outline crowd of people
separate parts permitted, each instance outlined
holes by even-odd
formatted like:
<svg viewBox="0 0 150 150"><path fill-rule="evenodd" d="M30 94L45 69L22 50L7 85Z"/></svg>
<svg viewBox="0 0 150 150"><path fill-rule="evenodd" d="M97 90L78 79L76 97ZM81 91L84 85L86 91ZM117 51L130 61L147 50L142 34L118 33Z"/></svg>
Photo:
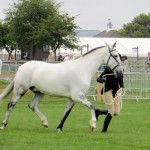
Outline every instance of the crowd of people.
<svg viewBox="0 0 150 150"><path fill-rule="evenodd" d="M59 51L56 57L56 61L69 61L67 60L75 59L75 58L74 54L70 53L71 54L66 54L64 57ZM48 60L48 62L54 62L55 61L55 57L53 51L49 51Z"/></svg>

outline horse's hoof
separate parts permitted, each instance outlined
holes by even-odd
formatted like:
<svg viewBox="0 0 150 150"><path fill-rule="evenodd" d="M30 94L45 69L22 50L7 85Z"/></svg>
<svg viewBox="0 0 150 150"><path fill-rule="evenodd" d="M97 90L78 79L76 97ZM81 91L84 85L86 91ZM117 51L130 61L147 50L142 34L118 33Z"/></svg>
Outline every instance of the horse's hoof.
<svg viewBox="0 0 150 150"><path fill-rule="evenodd" d="M44 128L48 128L48 122L49 121L45 120L43 122L42 120L42 125Z"/></svg>
<svg viewBox="0 0 150 150"><path fill-rule="evenodd" d="M90 121L90 127L92 132L95 132L96 130L96 121Z"/></svg>
<svg viewBox="0 0 150 150"><path fill-rule="evenodd" d="M92 132L95 132L96 130L97 129L91 126L90 127Z"/></svg>
<svg viewBox="0 0 150 150"><path fill-rule="evenodd" d="M5 126L1 126L0 129L0 130L4 130L5 128Z"/></svg>
<svg viewBox="0 0 150 150"><path fill-rule="evenodd" d="M44 128L48 128L48 125L46 125L42 124L42 125Z"/></svg>
<svg viewBox="0 0 150 150"><path fill-rule="evenodd" d="M61 133L62 131L62 129L60 128L58 128L58 133Z"/></svg>

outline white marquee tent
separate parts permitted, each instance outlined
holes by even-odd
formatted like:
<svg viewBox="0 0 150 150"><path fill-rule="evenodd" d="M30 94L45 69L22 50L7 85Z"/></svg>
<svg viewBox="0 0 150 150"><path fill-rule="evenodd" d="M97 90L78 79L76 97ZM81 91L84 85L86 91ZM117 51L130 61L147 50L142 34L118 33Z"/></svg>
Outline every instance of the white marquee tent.
<svg viewBox="0 0 150 150"><path fill-rule="evenodd" d="M9 55L7 51L5 48L1 50L0 50L0 59L2 59L2 60L8 60ZM13 50L12 55L11 56L13 56L13 59L12 60L14 60L15 57L15 53L16 53L16 59L19 60L21 59L21 51L17 49L17 50ZM16 52L15 52L16 51Z"/></svg>
<svg viewBox="0 0 150 150"><path fill-rule="evenodd" d="M138 52L140 57L147 57L149 52L150 52L150 38L79 38L80 42L79 43L80 46L83 46L82 51L84 53L88 52L87 51L87 49L86 45L88 45L88 50L90 50L96 47L100 46L104 46L106 44L104 43L111 44L112 44L117 41L116 49L120 54L129 56L136 57L137 55L137 46L138 48ZM72 51L70 50L66 50L68 51L64 51L61 53L69 53ZM76 53L80 54L82 52L75 50L74 53Z"/></svg>
<svg viewBox="0 0 150 150"><path fill-rule="evenodd" d="M116 48L119 53L124 55L131 56L137 56L137 48L138 46L138 50L139 56L146 56L147 58L149 51L150 53L150 38L80 38L80 45L84 45L88 44L89 46L89 50L95 47L99 46L103 46L106 44L104 43L112 44L117 41L117 43ZM86 50L86 48L83 49Z"/></svg>

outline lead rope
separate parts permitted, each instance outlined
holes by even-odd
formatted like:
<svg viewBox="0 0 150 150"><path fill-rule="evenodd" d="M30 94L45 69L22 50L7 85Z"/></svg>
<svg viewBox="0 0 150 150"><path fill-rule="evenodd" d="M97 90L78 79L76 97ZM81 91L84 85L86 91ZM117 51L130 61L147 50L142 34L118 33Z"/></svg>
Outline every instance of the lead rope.
<svg viewBox="0 0 150 150"><path fill-rule="evenodd" d="M126 95L125 94L125 89L122 88L118 89L118 91L116 93L115 97L113 99L115 100L112 102L117 101L118 101L117 105L121 104L120 105L120 109L122 110L122 96Z"/></svg>
<svg viewBox="0 0 150 150"><path fill-rule="evenodd" d="M105 102L106 105L111 105L116 101L118 101L117 105L121 104L120 105L120 109L122 110L122 96L126 95L125 94L125 89L121 88L119 89L118 90L115 95L115 97L114 97L112 102L110 103ZM112 74L107 74L103 76L103 77L111 75L114 75ZM103 92L104 94L104 90L105 90L103 87ZM104 87L105 87L105 86L104 85Z"/></svg>

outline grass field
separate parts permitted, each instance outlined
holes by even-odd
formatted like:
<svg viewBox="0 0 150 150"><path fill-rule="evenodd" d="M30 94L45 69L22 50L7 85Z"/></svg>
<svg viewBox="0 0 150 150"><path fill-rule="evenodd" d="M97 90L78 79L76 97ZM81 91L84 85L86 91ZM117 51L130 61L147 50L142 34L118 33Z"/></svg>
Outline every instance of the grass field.
<svg viewBox="0 0 150 150"><path fill-rule="evenodd" d="M67 101L66 99L61 98L51 97L45 96L43 100L39 106L40 110L47 116L49 123L49 128L45 129L42 127L38 117L30 110L29 110L27 106L30 102L32 98L32 94L28 92L15 107L10 117L8 127L4 130L0 130L0 150L92 150L90 149L97 150L150 150L150 145L149 141L150 139L150 121L149 117L150 111L150 100L142 100L138 102L131 100L123 100L123 109L120 116L113 118L108 130L108 134L103 134L100 132L102 127L104 116L99 117L99 120L97 124L97 128L95 133L91 133L89 126L90 114L90 110L84 106L80 104L76 104L65 124L62 133L58 133L56 128L63 114ZM0 106L0 123L3 119L6 111L7 104L11 96L11 94ZM99 102L93 101L93 98L90 98L91 102L97 107L101 108L105 108L104 104ZM6 84L0 82L0 89L4 88Z"/></svg>

